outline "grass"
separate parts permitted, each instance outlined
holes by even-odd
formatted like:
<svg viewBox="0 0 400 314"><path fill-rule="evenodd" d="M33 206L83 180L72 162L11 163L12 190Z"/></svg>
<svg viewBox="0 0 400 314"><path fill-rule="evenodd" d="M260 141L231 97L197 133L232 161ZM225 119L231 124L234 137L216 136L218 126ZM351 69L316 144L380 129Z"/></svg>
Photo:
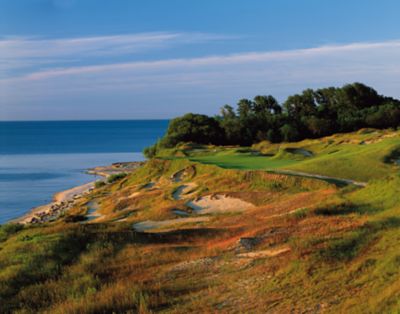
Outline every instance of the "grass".
<svg viewBox="0 0 400 314"><path fill-rule="evenodd" d="M368 133L359 132L355 133L335 135L321 140L306 140L296 143L271 144L264 142L251 148L211 148L193 149L189 148L176 151L160 152L163 158L185 159L206 164L213 164L223 168L245 170L266 170L283 169L304 172L360 181L366 181L383 178L397 165L392 160L397 156L400 145L400 132L376 131ZM302 155L301 151L308 151L311 155Z"/></svg>
<svg viewBox="0 0 400 314"><path fill-rule="evenodd" d="M270 157L262 156L250 156L246 154L238 154L236 155L211 156L207 156L195 157L189 158L189 160L202 163L209 164L213 164L223 168L249 170L261 170L259 169L268 170L282 168L295 164L298 161L286 159L274 159Z"/></svg>
<svg viewBox="0 0 400 314"><path fill-rule="evenodd" d="M394 313L400 311L400 256L398 248L400 241L400 184L399 167L392 162L399 144L398 132L371 131L339 135L327 138L280 145L262 143L251 148L225 147L200 147L189 145L162 152L161 158L151 160L135 172L95 190L70 211L63 220L38 226L5 225L0 227L0 295L1 313L183 313L194 311L198 313L223 312L263 313L267 312ZM178 186L190 182L195 183L194 196L225 194L254 203L255 208L239 214L213 215L208 223L152 233L137 233L131 228L134 223L145 220L174 219L173 209L188 210L184 200L174 200L171 195ZM344 187L314 179L266 172L265 169L288 169L368 181L367 187L348 186ZM238 257L238 240L244 237L255 237L260 239L252 251L263 251L289 247L290 251L277 256L250 259ZM96 201L104 219L96 223L84 224L78 218L84 216L89 201ZM182 170L182 182L172 182L170 177ZM311 152L308 156L299 156L299 148Z"/></svg>
<svg viewBox="0 0 400 314"><path fill-rule="evenodd" d="M107 180L108 183L113 183L126 177L128 175L125 173L119 173L117 174L113 174L108 177Z"/></svg>

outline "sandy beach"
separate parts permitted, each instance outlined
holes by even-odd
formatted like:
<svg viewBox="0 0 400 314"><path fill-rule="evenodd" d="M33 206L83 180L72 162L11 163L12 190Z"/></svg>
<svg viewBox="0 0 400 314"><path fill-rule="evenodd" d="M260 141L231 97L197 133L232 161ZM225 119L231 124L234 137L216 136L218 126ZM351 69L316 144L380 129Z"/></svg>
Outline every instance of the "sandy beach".
<svg viewBox="0 0 400 314"><path fill-rule="evenodd" d="M56 193L53 198L53 202L37 207L33 209L28 213L22 217L15 220L15 222L24 224L33 223L41 223L55 220L63 213L74 205L75 201L79 199L85 195L89 193L94 189L95 181L93 181L67 190Z"/></svg>
<svg viewBox="0 0 400 314"><path fill-rule="evenodd" d="M94 189L96 180L91 182L58 192L54 194L52 202L44 205L33 208L32 210L23 216L14 220L15 223L30 224L42 223L56 220L62 214L74 206L75 202L84 196L88 194ZM129 173L141 166L144 162L118 162L107 166L103 166L92 168L87 170L87 174L102 176L104 182L107 177L112 175L124 172L125 173Z"/></svg>

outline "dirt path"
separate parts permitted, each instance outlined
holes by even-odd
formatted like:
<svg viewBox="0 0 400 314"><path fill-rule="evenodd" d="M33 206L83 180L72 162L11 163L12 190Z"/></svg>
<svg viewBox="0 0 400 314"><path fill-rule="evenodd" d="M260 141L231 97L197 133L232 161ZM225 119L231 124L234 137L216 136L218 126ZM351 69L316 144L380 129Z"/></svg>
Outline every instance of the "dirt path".
<svg viewBox="0 0 400 314"><path fill-rule="evenodd" d="M340 185L353 185L361 187L364 187L368 184L365 182L355 181L355 180L339 178L322 175L316 174L306 173L297 171L287 170L270 170L266 172L287 175L298 176L302 177L309 178L317 179L333 183Z"/></svg>

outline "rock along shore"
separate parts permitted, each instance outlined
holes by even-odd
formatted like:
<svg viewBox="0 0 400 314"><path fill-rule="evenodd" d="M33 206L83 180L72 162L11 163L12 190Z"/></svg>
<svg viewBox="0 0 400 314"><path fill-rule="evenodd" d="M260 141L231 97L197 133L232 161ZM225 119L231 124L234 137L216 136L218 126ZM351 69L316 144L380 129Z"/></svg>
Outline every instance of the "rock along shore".
<svg viewBox="0 0 400 314"><path fill-rule="evenodd" d="M51 203L34 208L27 214L13 221L14 223L29 224L38 224L57 220L60 216L73 207L77 201L94 190L96 180L88 183L78 186L72 188L55 194ZM114 174L122 173L128 173L132 172L145 163L143 162L119 162L106 166L102 166L88 169L87 174L98 175L106 178Z"/></svg>

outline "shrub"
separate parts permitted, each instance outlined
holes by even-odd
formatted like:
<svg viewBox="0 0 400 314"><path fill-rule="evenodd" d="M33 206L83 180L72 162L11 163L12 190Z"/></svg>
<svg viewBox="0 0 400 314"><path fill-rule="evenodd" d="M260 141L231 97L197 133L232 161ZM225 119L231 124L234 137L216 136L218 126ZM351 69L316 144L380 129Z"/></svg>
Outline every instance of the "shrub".
<svg viewBox="0 0 400 314"><path fill-rule="evenodd" d="M106 185L107 184L103 181L96 181L95 184L95 188L100 188Z"/></svg>
<svg viewBox="0 0 400 314"><path fill-rule="evenodd" d="M223 137L223 130L216 119L203 115L190 113L172 120L169 124L167 132L165 136L160 143L161 146L169 148L174 147L181 142L193 142L199 144L221 144Z"/></svg>
<svg viewBox="0 0 400 314"><path fill-rule="evenodd" d="M157 152L157 146L156 144L145 148L143 151L144 156L149 159L154 158L156 156Z"/></svg>
<svg viewBox="0 0 400 314"><path fill-rule="evenodd" d="M65 217L64 221L68 223L72 223L84 221L87 219L84 215L69 215Z"/></svg>
<svg viewBox="0 0 400 314"><path fill-rule="evenodd" d="M113 183L126 177L128 175L125 173L120 173L111 175L107 178L107 182L109 183Z"/></svg>
<svg viewBox="0 0 400 314"><path fill-rule="evenodd" d="M327 262L341 262L348 261L356 257L360 250L373 240L374 233L369 233L365 228L358 230L354 231L347 235L339 239L334 240L325 248L320 251L319 254L320 257Z"/></svg>
<svg viewBox="0 0 400 314"><path fill-rule="evenodd" d="M10 223L8 224L7 224L0 226L0 242L6 241L8 237L14 234L23 229L23 225L21 224L16 224Z"/></svg>

